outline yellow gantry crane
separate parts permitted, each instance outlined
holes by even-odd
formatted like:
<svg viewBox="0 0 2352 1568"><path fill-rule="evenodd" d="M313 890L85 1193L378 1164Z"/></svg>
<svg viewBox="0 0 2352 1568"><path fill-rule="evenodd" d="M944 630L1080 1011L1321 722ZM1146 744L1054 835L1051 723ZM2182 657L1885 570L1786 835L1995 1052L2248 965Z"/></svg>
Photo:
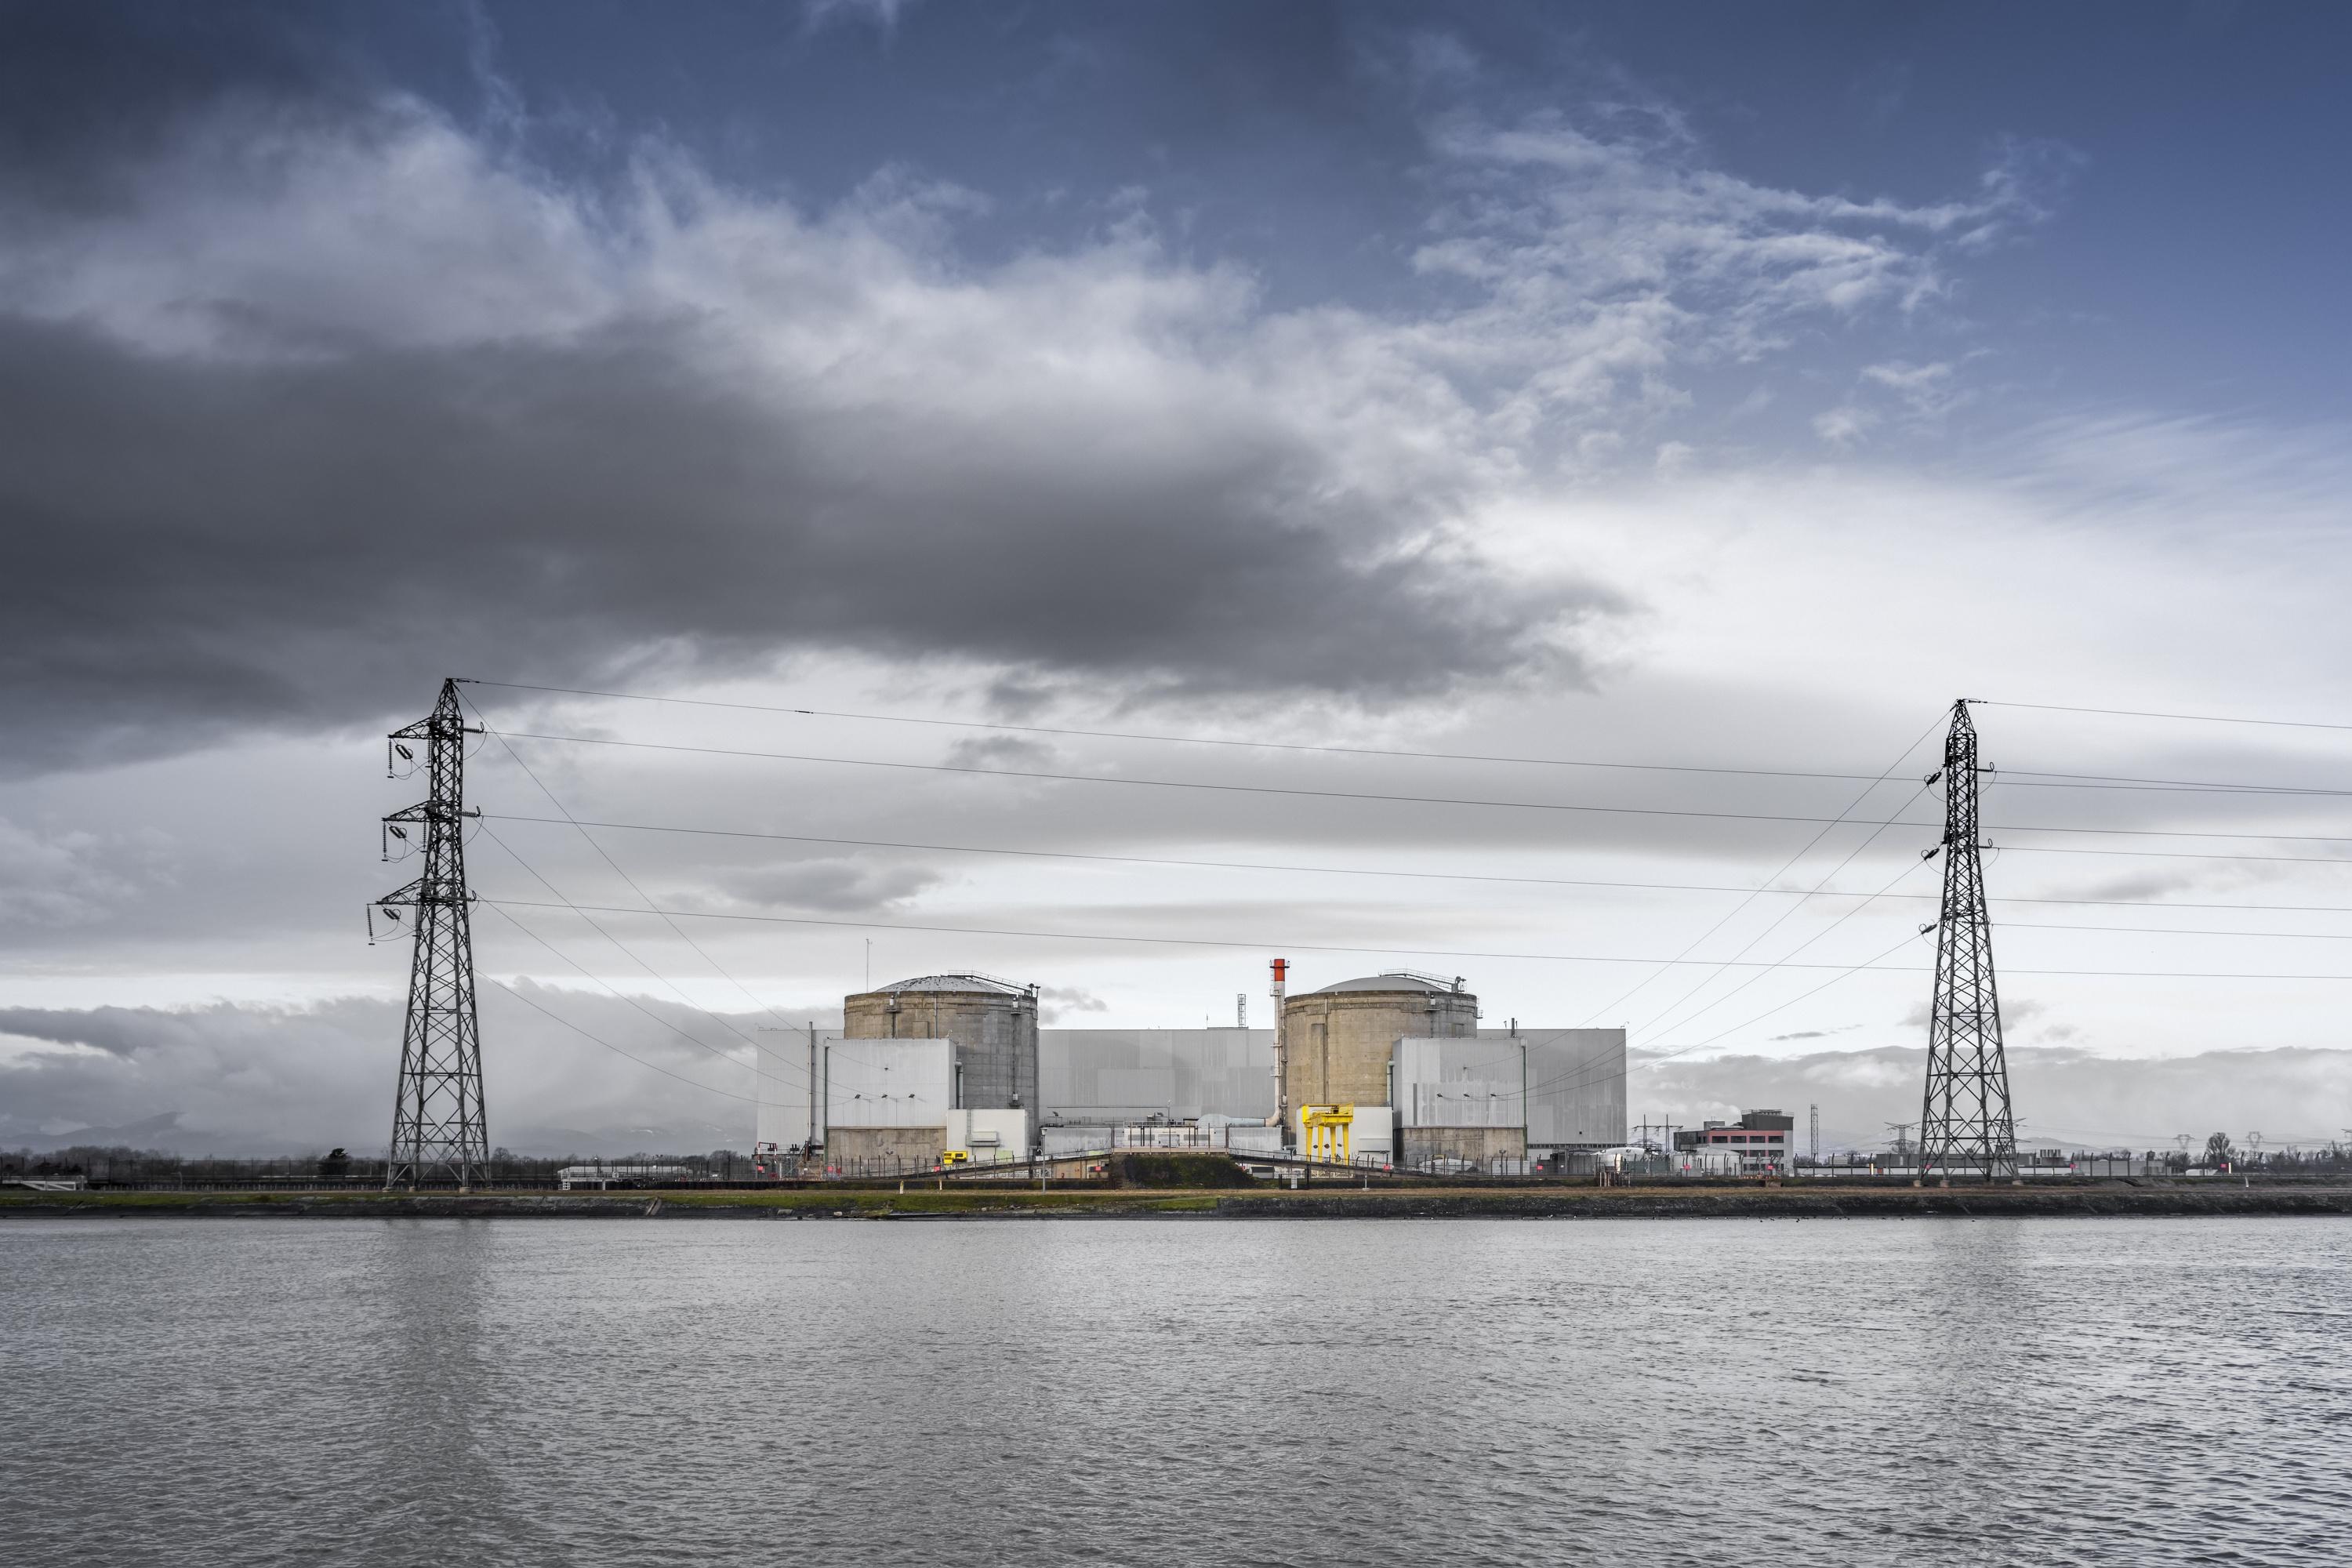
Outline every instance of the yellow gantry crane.
<svg viewBox="0 0 2352 1568"><path fill-rule="evenodd" d="M1351 1131L1355 1106L1348 1104L1330 1106L1309 1105L1301 1107L1301 1126L1307 1141L1306 1156L1310 1160L1346 1163L1351 1161Z"/></svg>

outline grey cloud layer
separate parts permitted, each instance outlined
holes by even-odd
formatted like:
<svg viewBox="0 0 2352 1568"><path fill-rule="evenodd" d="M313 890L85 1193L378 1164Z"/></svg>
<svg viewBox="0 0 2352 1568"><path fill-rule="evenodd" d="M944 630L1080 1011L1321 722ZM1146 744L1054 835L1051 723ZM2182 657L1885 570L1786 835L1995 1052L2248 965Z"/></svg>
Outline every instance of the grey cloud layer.
<svg viewBox="0 0 2352 1568"><path fill-rule="evenodd" d="M0 508L19 552L5 595L12 718L53 739L51 760L172 746L215 721L321 722L383 711L442 669L579 678L650 660L754 667L795 646L961 657L1187 687L1423 692L1557 660L1575 674L1564 633L1606 597L1574 584L1507 583L1448 532L1489 465L1446 384L1341 324L1258 320L1241 279L1173 268L1137 243L962 279L940 263L923 198L889 196L818 225L680 184L641 207L617 242L560 194L495 168L456 131L418 112L403 126L324 141L235 119L211 125L142 208L33 230L19 212L0 265L21 310L0 326L0 407L12 451Z"/></svg>
<svg viewBox="0 0 2352 1568"><path fill-rule="evenodd" d="M394 1003L352 999L307 1007L0 1009L0 1034L48 1046L0 1059L0 1147L69 1141L75 1129L172 1119L146 1142L189 1151L268 1152L380 1142L396 1045L398 1009ZM2214 1051L2168 1058L2104 1057L2075 1049L2021 1047L2011 1052L2011 1078L2027 1141L2037 1145L2168 1147L2171 1132L2262 1130L2272 1147L2338 1136L2323 1115L2306 1128L2279 1121L2283 1107L2339 1104L2352 1089L2352 1051L2299 1048ZM586 1133L609 1153L668 1136L671 1149L746 1144L750 1107L627 1061L492 988L481 1004L499 1048L486 1069L494 1137L519 1151L562 1152ZM1821 1104L1826 1145L1884 1147L1886 1122L1916 1119L1922 1055L1915 1046L1776 1058L1739 1056L1642 1063L1630 1111L1686 1123L1773 1105L1804 1118L1808 1103ZM751 1092L750 1068L695 1047L679 1030L731 1051L741 1043L713 1017L668 1003L527 987L534 1002L647 1062L735 1095ZM1045 999L1065 1026L1081 1026L1103 1004L1082 991L1049 988ZM721 1016L744 1035L773 1018L747 1014Z"/></svg>
<svg viewBox="0 0 2352 1568"><path fill-rule="evenodd" d="M1283 689L1377 700L1527 676L1587 679L1584 632L1623 600L1576 574L1504 570L1479 550L1478 509L1590 454L1609 409L1666 406L1671 367L1694 354L1764 352L1772 324L1911 300L1937 276L1919 244L1958 220L1945 211L1824 203L1692 171L1692 148L1580 139L1555 120L1507 138L1454 129L1432 146L1463 177L1422 263L1475 298L1387 319L1336 305L1271 310L1236 270L1173 258L1139 217L1110 218L1095 242L975 268L958 260L956 220L985 199L887 169L842 205L818 214L715 184L679 153L646 143L600 184L559 179L404 96L274 97L250 84L181 112L169 137L107 150L113 201L61 206L18 157L0 195L0 426L9 433L0 511L18 558L0 594L0 679L32 767L173 750L221 724L315 727L373 721L448 670L581 681L654 669L756 669L797 648L962 658L1031 676L1182 693ZM1595 274L1606 256L1643 257L1638 276Z"/></svg>

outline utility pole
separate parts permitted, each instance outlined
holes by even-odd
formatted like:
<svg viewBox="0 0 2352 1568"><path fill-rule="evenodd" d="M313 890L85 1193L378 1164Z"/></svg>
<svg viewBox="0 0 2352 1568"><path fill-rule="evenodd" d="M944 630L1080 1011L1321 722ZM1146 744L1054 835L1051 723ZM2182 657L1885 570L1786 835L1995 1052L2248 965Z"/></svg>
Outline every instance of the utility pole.
<svg viewBox="0 0 2352 1568"><path fill-rule="evenodd" d="M1821 1160L1821 1149L1819 1110L1817 1102L1809 1105L1809 1131L1810 1155L1812 1164L1818 1169Z"/></svg>
<svg viewBox="0 0 2352 1568"><path fill-rule="evenodd" d="M385 1186L415 1188L421 1182L454 1178L462 1192L488 1175L488 1152L479 1056L479 1044L462 825L468 813L462 805L466 735L481 731L465 725L456 679L446 679L433 711L425 719L390 733L391 757L414 762L410 741L425 743L428 799L383 818L389 837L406 841L410 826L424 828L424 868L420 877L376 903L395 922L403 907L414 910L412 969Z"/></svg>
<svg viewBox="0 0 2352 1568"><path fill-rule="evenodd" d="M1941 773L1946 789L1945 871L1921 1125L1919 1176L1935 1167L1975 1166L1987 1179L2017 1173L2015 1141L1980 855L1977 737L1964 699L1954 705Z"/></svg>

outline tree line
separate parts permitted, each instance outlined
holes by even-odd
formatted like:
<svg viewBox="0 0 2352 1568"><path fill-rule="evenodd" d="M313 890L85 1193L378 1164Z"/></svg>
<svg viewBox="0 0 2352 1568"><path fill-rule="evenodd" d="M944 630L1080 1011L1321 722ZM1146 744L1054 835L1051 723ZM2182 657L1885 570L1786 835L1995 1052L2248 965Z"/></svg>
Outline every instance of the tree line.
<svg viewBox="0 0 2352 1568"><path fill-rule="evenodd" d="M222 1182L294 1183L307 1180L383 1181L388 1165L382 1156L355 1155L344 1148L278 1156L186 1156L166 1151L116 1145L79 1145L44 1152L0 1150L0 1180L82 1179L93 1183L137 1184ZM490 1180L555 1184L559 1170L574 1165L655 1164L681 1166L692 1175L722 1181L751 1177L753 1162L748 1152L724 1149L692 1154L636 1152L622 1155L568 1153L558 1156L530 1156L499 1147L490 1154Z"/></svg>

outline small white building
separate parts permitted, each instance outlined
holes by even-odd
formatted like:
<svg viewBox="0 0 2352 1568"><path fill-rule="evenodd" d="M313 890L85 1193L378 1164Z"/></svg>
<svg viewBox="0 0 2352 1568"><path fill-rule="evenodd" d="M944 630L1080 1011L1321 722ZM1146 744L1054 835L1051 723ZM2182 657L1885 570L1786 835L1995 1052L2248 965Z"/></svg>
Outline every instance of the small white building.
<svg viewBox="0 0 2352 1568"><path fill-rule="evenodd" d="M1026 1158L1029 1146L1029 1116L1026 1110L1008 1109L990 1110L962 1109L949 1110L943 1131L943 1154L948 1157L961 1156L964 1163L982 1164L1018 1162Z"/></svg>
<svg viewBox="0 0 2352 1568"><path fill-rule="evenodd" d="M940 1038L851 1038L833 1031L792 1032L788 1050L761 1049L764 1094L759 1109L758 1143L782 1172L797 1163L786 1151L819 1148L824 1170L845 1173L898 1168L928 1169L951 1152L963 1157L959 1163L989 1163L1026 1159L1031 1141L1031 1113L1025 1109L962 1106L955 1044ZM776 1089L779 1082L814 1090L789 1095Z"/></svg>

